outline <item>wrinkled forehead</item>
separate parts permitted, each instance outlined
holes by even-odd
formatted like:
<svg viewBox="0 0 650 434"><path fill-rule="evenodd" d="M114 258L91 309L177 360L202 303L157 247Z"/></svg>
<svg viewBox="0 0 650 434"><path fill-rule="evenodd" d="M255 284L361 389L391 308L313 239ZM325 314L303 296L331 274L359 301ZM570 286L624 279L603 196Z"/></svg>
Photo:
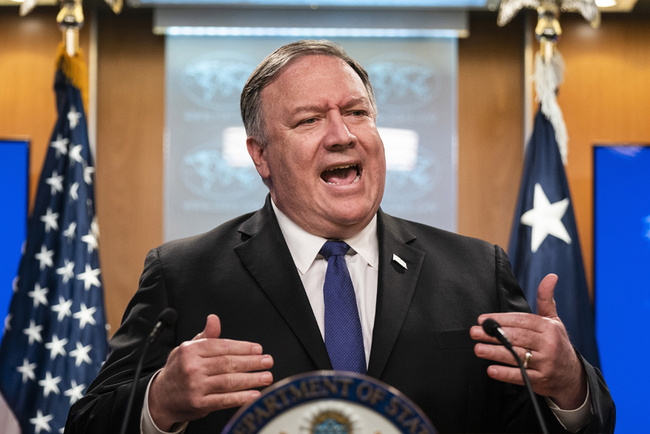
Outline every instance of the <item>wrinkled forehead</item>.
<svg viewBox="0 0 650 434"><path fill-rule="evenodd" d="M269 83L262 90L262 105L272 106L276 103L289 97L301 99L305 102L309 101L313 102L320 95L327 94L328 99L337 95L343 100L361 100L365 101L370 108L374 109L372 98L362 78L345 60L333 55L318 53L309 53L293 59L283 67Z"/></svg>
<svg viewBox="0 0 650 434"><path fill-rule="evenodd" d="M316 76L320 75L321 71L317 65L330 65L335 64L339 67L341 79L349 75L354 75L363 86L363 80L358 74L345 60L333 55L315 52L308 52L297 55L280 68L275 75L263 89L271 85L279 80L284 76L291 75L295 78L310 74Z"/></svg>

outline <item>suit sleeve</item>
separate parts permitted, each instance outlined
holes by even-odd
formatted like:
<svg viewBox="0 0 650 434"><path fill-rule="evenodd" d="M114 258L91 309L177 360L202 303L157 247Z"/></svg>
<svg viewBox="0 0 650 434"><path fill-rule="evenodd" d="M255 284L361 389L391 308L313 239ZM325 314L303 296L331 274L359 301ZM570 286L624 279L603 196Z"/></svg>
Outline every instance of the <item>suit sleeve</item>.
<svg viewBox="0 0 650 434"><path fill-rule="evenodd" d="M593 413L590 423L580 432L587 433L601 433L605 434L614 433L615 425L615 405L604 379L600 370L592 366L578 353L580 359L584 366L591 393L591 398Z"/></svg>
<svg viewBox="0 0 650 434"><path fill-rule="evenodd" d="M84 396L73 405L69 413L65 431L71 434L80 433L119 433L123 421L136 367L141 356L145 341L156 322L158 316L163 309L169 306L169 299L165 286L164 275L157 248L149 252L145 261L145 267L141 277L138 290L126 309L121 325L110 342L110 352L106 362ZM139 422L146 388L153 374L164 365L169 354L176 345L173 330L167 330L162 333L154 346L150 347L144 363L140 378L137 383L134 403L129 419L127 433L140 433Z"/></svg>

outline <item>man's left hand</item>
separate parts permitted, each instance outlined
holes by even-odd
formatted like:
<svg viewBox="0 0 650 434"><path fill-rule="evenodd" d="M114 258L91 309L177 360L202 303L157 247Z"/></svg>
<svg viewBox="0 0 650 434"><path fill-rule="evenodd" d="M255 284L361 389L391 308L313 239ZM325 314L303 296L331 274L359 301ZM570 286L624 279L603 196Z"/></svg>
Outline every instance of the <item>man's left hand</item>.
<svg viewBox="0 0 650 434"><path fill-rule="evenodd" d="M561 409L568 410L577 408L586 400L587 386L585 371L571 344L564 326L557 314L553 293L558 279L556 275L550 274L543 279L538 288L537 299L538 314L516 312L487 314L481 315L478 320L481 325L485 319L492 318L500 324L520 358L524 360L528 349L531 353L527 369L533 389L537 394L550 397ZM492 365L487 368L488 375L496 380L523 385L522 375L512 355L504 346L479 343L475 345L475 353L478 357L514 366ZM480 325L471 328L470 334L473 339L485 342L498 343L497 339L488 336Z"/></svg>

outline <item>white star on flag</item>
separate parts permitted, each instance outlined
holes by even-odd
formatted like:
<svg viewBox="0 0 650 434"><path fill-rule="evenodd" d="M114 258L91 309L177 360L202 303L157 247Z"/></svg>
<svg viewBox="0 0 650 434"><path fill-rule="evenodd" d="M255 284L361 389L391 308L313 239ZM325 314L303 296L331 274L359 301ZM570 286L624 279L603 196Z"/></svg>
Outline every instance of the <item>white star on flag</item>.
<svg viewBox="0 0 650 434"><path fill-rule="evenodd" d="M63 267L59 268L56 270L57 274L61 275L63 280L64 284L68 282L70 278L74 277L74 273L73 270L75 263L72 261L70 261L66 258L64 261L65 265Z"/></svg>
<svg viewBox="0 0 650 434"><path fill-rule="evenodd" d="M81 239L83 242L87 243L88 253L92 253L98 246L97 238L93 232L91 227L90 232L86 235L82 236Z"/></svg>
<svg viewBox="0 0 650 434"><path fill-rule="evenodd" d="M35 341L42 343L41 332L44 326L39 325L35 325L35 320L31 319L29 328L23 329L24 335L25 333L28 337L29 346Z"/></svg>
<svg viewBox="0 0 650 434"><path fill-rule="evenodd" d="M38 382L39 385L44 387L44 396L46 397L52 392L58 395L60 392L57 385L61 380L61 376L53 378L50 372L46 372L46 378Z"/></svg>
<svg viewBox="0 0 650 434"><path fill-rule="evenodd" d="M46 210L46 215L40 217L40 220L45 223L45 233L49 233L50 229L58 230L59 228L58 224L57 219L59 215L58 213L53 213L51 208L48 207L47 212Z"/></svg>
<svg viewBox="0 0 650 434"><path fill-rule="evenodd" d="M74 162L83 163L84 161L82 155L81 157L82 145L77 145L71 148L69 155L70 157L70 164L73 166Z"/></svg>
<svg viewBox="0 0 650 434"><path fill-rule="evenodd" d="M67 316L71 316L71 307L74 301L70 300L65 300L63 296L59 296L59 304L52 306L51 310L57 313L57 319L59 323Z"/></svg>
<svg viewBox="0 0 650 434"><path fill-rule="evenodd" d="M62 175L58 175L57 171L55 170L54 170L51 177L46 179L45 182L46 183L51 186L51 195L55 195L57 192L61 192L63 191L63 187L62 183L64 178Z"/></svg>
<svg viewBox="0 0 650 434"><path fill-rule="evenodd" d="M22 384L26 383L27 379L36 380L34 370L37 366L36 362L30 364L27 358L24 358L23 365L16 368L17 371L22 374Z"/></svg>
<svg viewBox="0 0 650 434"><path fill-rule="evenodd" d="M39 283L36 283L34 291L28 292L28 296L33 299L34 308L38 307L42 304L47 307L48 303L46 296L49 291L48 288L41 288Z"/></svg>
<svg viewBox="0 0 650 434"><path fill-rule="evenodd" d="M83 391L85 388L85 384L78 385L74 379L71 382L71 388L65 391L63 395L70 397L70 405L72 405L79 399L83 397Z"/></svg>
<svg viewBox="0 0 650 434"><path fill-rule="evenodd" d="M40 270L44 270L46 266L53 267L53 263L52 258L54 254L54 250L48 250L44 243L41 247L41 252L35 254L35 258L40 262L39 266Z"/></svg>
<svg viewBox="0 0 650 434"><path fill-rule="evenodd" d="M65 236L68 240L70 242L75 238L76 222L70 222L70 224L67 229L63 232L63 236Z"/></svg>
<svg viewBox="0 0 650 434"><path fill-rule="evenodd" d="M92 176L95 171L94 167L92 166L87 166L84 168L84 172L83 174L84 180L87 185L91 185L92 183Z"/></svg>
<svg viewBox="0 0 650 434"><path fill-rule="evenodd" d="M13 316L12 313L9 313L5 318L4 322L5 332L10 331L12 330L11 325L11 320Z"/></svg>
<svg viewBox="0 0 650 434"><path fill-rule="evenodd" d="M96 324L93 314L95 313L96 309L95 307L87 308L85 304L81 302L80 311L73 314L73 318L80 320L80 328L83 329L88 322L92 325Z"/></svg>
<svg viewBox="0 0 650 434"><path fill-rule="evenodd" d="M536 183L534 189L533 208L521 215L521 223L532 227L531 246L531 250L534 254L548 235L553 235L570 245L571 239L565 227L561 221L569 205L569 199L567 198L552 204L549 201L540 184Z"/></svg>
<svg viewBox="0 0 650 434"><path fill-rule="evenodd" d="M18 284L20 280L19 276L17 276L13 279L12 284L12 290L15 294L18 290Z"/></svg>
<svg viewBox="0 0 650 434"><path fill-rule="evenodd" d="M81 113L77 112L75 107L73 106L72 106L67 116L70 124L70 129L74 130L78 124L81 117Z"/></svg>
<svg viewBox="0 0 650 434"><path fill-rule="evenodd" d="M78 198L78 192L79 184L78 182L74 182L70 188L69 193L70 198L74 201L76 201Z"/></svg>
<svg viewBox="0 0 650 434"><path fill-rule="evenodd" d="M61 134L58 134L56 140L52 142L51 143L51 147L55 148L56 152L56 157L59 158L61 154L66 155L67 153L67 146L69 142L69 138L63 138Z"/></svg>
<svg viewBox="0 0 650 434"><path fill-rule="evenodd" d="M41 410L37 410L37 416L34 418L30 418L29 420L35 427L35 433L40 434L41 430L46 430L47 432L51 432L51 428L48 423L53 419L53 415L48 415L44 416Z"/></svg>
<svg viewBox="0 0 650 434"><path fill-rule="evenodd" d="M79 367L83 363L81 362L85 362L91 365L91 360L88 355L89 351L92 349L92 345L83 346L80 342L76 342L76 349L70 352L70 356L75 358L75 366Z"/></svg>
<svg viewBox="0 0 650 434"><path fill-rule="evenodd" d="M81 273L76 276L77 280L84 280L84 289L89 290L92 285L94 285L99 288L102 285L97 277L100 273L100 268L93 270L89 264L85 264L85 272Z"/></svg>
<svg viewBox="0 0 650 434"><path fill-rule="evenodd" d="M67 344L68 340L67 338L60 340L57 335L53 335L51 343L45 343L45 347L50 350L50 357L52 361L56 356L60 354L60 355L65 356L66 352L63 347Z"/></svg>

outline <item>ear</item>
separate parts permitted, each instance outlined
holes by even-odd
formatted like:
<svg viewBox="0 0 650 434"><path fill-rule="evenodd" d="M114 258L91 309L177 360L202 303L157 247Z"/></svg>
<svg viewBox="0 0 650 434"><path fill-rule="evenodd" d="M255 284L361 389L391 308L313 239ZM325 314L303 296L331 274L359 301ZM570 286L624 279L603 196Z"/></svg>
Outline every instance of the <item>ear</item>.
<svg viewBox="0 0 650 434"><path fill-rule="evenodd" d="M264 181L265 183L270 177L270 171L269 166L267 160L267 151L266 146L262 145L258 140L253 137L248 137L246 141L248 152L251 157L258 172Z"/></svg>

